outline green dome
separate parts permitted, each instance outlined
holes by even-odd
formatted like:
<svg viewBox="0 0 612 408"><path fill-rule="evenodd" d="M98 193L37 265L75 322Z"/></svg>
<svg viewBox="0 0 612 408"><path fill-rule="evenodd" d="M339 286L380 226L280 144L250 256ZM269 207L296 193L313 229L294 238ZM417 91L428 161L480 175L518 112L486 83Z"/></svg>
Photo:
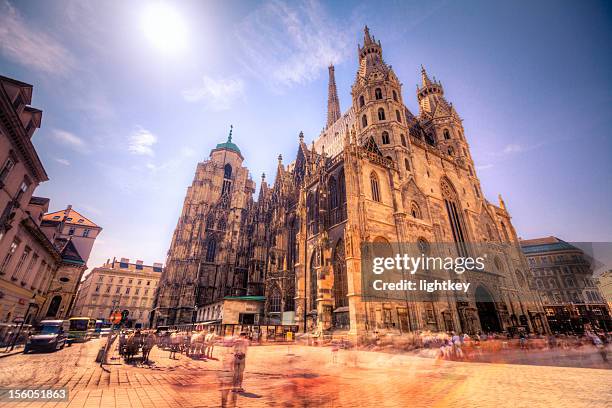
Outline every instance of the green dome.
<svg viewBox="0 0 612 408"><path fill-rule="evenodd" d="M230 129L230 132L227 141L223 143L220 143L216 145L216 149L225 149L234 151L240 154L241 154L240 150L236 144L232 142L232 135L233 125Z"/></svg>

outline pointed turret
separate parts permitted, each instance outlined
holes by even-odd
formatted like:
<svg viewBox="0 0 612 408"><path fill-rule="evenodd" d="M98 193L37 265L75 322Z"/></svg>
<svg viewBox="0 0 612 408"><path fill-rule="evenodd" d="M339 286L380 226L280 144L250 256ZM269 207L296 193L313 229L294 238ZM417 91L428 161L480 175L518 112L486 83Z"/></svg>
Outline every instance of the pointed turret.
<svg viewBox="0 0 612 408"><path fill-rule="evenodd" d="M329 72L328 97L327 124L326 128L330 126L334 123L339 119L341 115L340 111L340 107L335 79L334 66L330 65L328 68Z"/></svg>
<svg viewBox="0 0 612 408"><path fill-rule="evenodd" d="M369 29L367 25L365 25L364 30L364 46L367 45L371 44L373 42L369 32Z"/></svg>
<svg viewBox="0 0 612 408"><path fill-rule="evenodd" d="M435 79L432 81L429 77L427 72L421 64L421 73L422 83L420 87L417 84L417 99L418 99L421 112L432 113L436 110L436 106L442 103L450 110L451 108L450 104L444 99L444 91L441 83Z"/></svg>
<svg viewBox="0 0 612 408"><path fill-rule="evenodd" d="M499 207L503 210L506 210L506 206L501 194L498 194Z"/></svg>
<svg viewBox="0 0 612 408"><path fill-rule="evenodd" d="M427 73L422 64L421 67L422 87L428 86L432 84L432 82L429 78Z"/></svg>

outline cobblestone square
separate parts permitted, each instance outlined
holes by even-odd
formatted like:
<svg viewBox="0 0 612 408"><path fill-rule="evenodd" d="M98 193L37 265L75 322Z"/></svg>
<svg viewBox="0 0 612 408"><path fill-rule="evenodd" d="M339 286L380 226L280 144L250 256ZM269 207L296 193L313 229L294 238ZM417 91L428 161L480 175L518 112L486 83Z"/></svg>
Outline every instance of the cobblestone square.
<svg viewBox="0 0 612 408"><path fill-rule="evenodd" d="M330 347L311 347L295 345L250 346L248 353L243 393L229 395L236 397L236 407L401 407L405 406L430 407L591 407L610 407L612 399L612 370L608 368L585 368L443 361L430 358L374 352L340 350L334 363ZM17 354L0 359L0 387L68 387L69 402L25 403L5 403L5 406L24 407L217 407L221 405L218 376L221 366L219 359L224 347L216 347L215 359L204 361L180 355L171 360L167 351L154 348L151 354L151 365L126 364L114 354L109 364L101 368L94 361L101 342L96 340L83 344L77 344L52 354Z"/></svg>

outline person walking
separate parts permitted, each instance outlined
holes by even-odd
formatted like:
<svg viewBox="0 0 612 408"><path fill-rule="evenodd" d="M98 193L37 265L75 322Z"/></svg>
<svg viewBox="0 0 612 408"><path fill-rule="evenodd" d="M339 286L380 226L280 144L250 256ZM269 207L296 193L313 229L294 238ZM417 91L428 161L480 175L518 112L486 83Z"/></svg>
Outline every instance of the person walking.
<svg viewBox="0 0 612 408"><path fill-rule="evenodd" d="M233 347L234 361L233 384L233 392L243 392L244 390L242 387L243 378L243 374L245 369L246 361L246 357L248 345L247 332L241 332L239 338L234 341Z"/></svg>

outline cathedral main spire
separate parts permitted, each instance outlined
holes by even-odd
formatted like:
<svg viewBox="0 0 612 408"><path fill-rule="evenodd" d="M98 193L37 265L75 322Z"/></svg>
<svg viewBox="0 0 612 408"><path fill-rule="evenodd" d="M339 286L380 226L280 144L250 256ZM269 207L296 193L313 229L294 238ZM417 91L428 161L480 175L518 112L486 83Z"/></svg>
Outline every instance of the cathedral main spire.
<svg viewBox="0 0 612 408"><path fill-rule="evenodd" d="M334 66L330 65L328 68L329 72L328 97L327 123L326 127L329 127L339 119L341 115L340 107L335 79Z"/></svg>

